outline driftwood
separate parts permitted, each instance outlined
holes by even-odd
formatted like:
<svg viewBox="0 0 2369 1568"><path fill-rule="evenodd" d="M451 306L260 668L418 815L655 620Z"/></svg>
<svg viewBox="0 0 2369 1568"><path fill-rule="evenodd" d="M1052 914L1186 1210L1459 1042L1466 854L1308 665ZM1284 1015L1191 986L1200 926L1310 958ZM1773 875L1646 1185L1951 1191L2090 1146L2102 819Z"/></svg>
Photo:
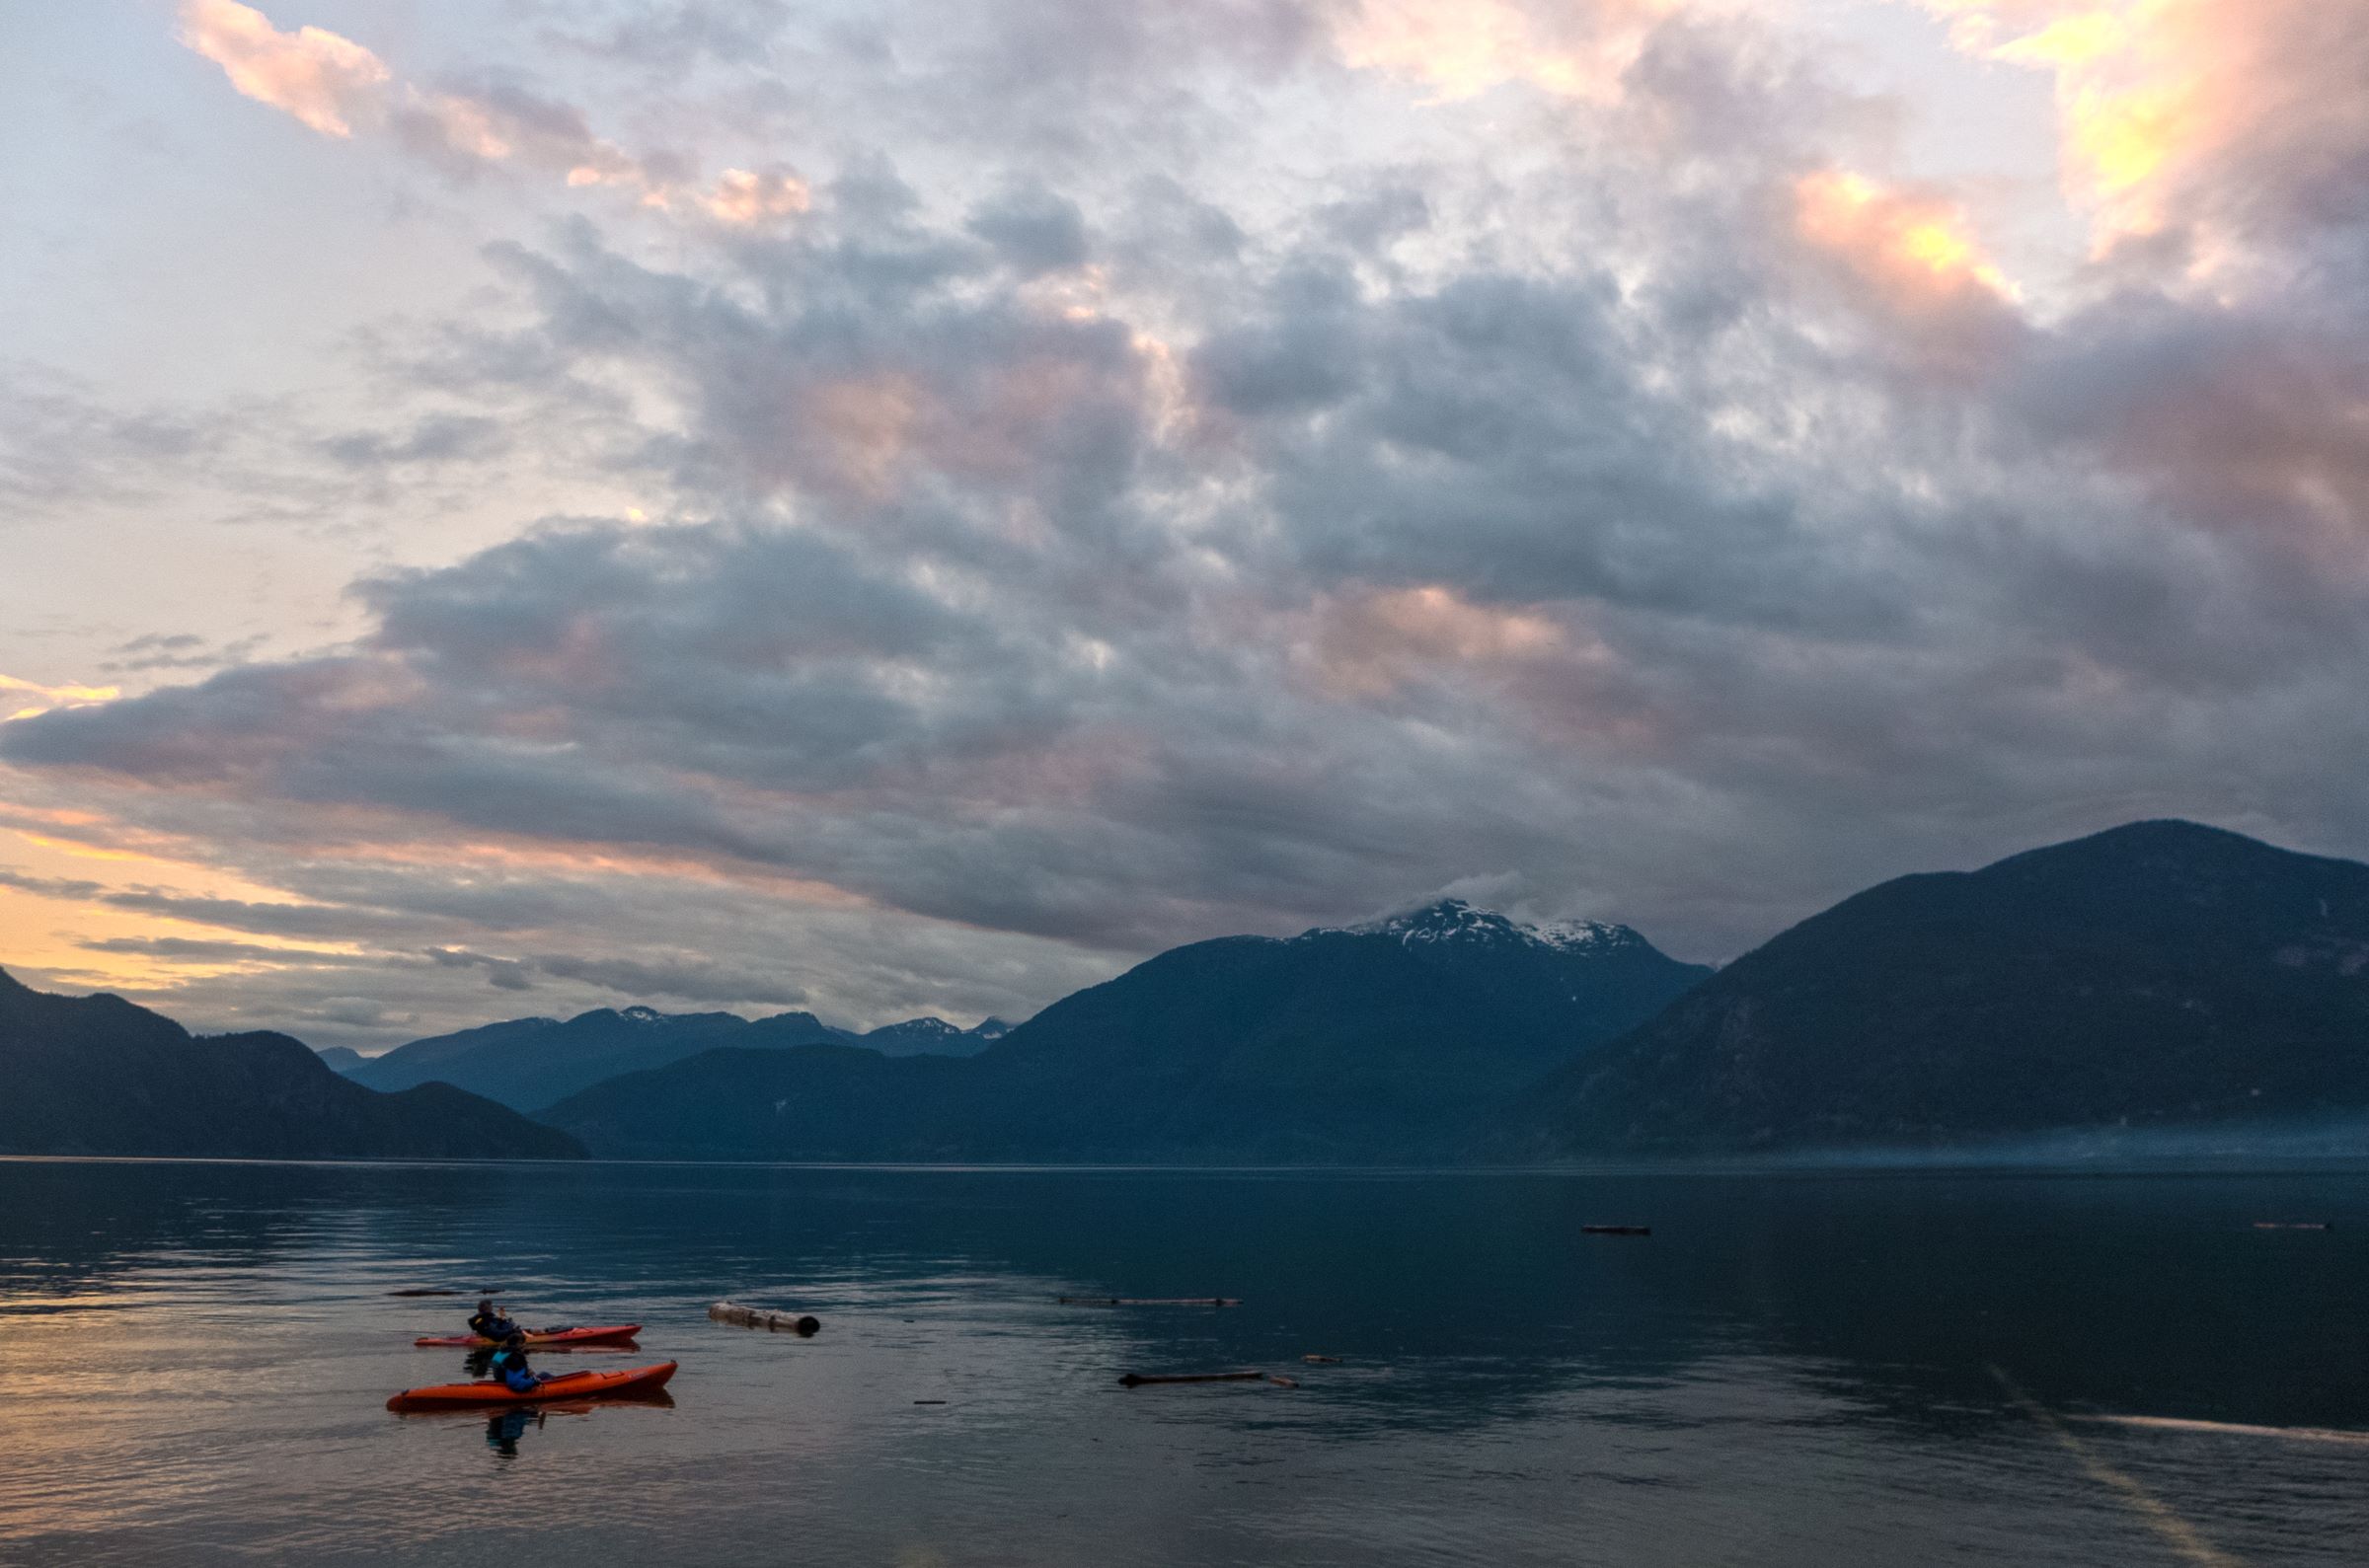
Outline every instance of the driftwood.
<svg viewBox="0 0 2369 1568"><path fill-rule="evenodd" d="M708 1312L710 1319L744 1327L793 1332L804 1338L820 1330L820 1321L814 1316L751 1307L727 1302L719 1302L711 1306Z"/></svg>
<svg viewBox="0 0 2369 1568"><path fill-rule="evenodd" d="M1301 1359L1304 1363L1312 1365L1334 1365L1340 1364L1342 1357L1312 1353L1302 1355Z"/></svg>
<svg viewBox="0 0 2369 1568"><path fill-rule="evenodd" d="M1142 1307L1184 1306L1221 1307L1242 1306L1241 1300L1218 1297L1201 1298L1145 1299L1070 1297L1057 1297L1057 1305L1105 1307Z"/></svg>
<svg viewBox="0 0 2369 1568"><path fill-rule="evenodd" d="M1239 1372L1173 1375L1155 1375L1127 1374L1118 1379L1122 1385L1131 1388L1144 1385L1243 1381L1263 1381L1268 1375L1258 1371Z"/></svg>
<svg viewBox="0 0 2369 1568"><path fill-rule="evenodd" d="M1647 1236L1651 1234L1650 1226L1627 1225L1584 1225L1580 1227L1582 1233L1633 1236Z"/></svg>
<svg viewBox="0 0 2369 1568"><path fill-rule="evenodd" d="M2265 1231L2278 1230L2309 1231L2325 1232L2333 1230L2332 1222L2280 1222L2258 1221L2253 1223L2253 1229Z"/></svg>

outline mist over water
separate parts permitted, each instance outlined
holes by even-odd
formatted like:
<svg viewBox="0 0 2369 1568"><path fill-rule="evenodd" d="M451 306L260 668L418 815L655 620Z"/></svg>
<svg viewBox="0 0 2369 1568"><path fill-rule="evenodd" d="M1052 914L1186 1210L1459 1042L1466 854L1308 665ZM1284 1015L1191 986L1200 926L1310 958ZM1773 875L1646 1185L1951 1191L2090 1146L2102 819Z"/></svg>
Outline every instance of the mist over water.
<svg viewBox="0 0 2369 1568"><path fill-rule="evenodd" d="M2369 1432L2369 1177L2355 1171L2060 1176L1976 1172L1468 1173L15 1162L0 1161L0 1552L6 1563L644 1561L979 1564L1461 1563L1744 1564L2355 1562L2369 1515L2369 1448L2218 1426ZM681 1360L670 1406L554 1409L538 1419L390 1415L389 1392L466 1376L459 1353L411 1349L413 1336L457 1330L468 1298L394 1298L395 1289L485 1287L531 1323L644 1321L641 1351L539 1357L545 1370ZM811 1341L713 1325L704 1308L722 1297L815 1312L825 1326ZM1119 1374L1242 1369L1301 1381L1121 1389ZM1239 1296L1237 1308L1058 1307L1060 1295ZM1650 1238L1583 1236L1589 1223L1650 1223ZM2220 1425L2127 1425L2102 1414Z"/></svg>

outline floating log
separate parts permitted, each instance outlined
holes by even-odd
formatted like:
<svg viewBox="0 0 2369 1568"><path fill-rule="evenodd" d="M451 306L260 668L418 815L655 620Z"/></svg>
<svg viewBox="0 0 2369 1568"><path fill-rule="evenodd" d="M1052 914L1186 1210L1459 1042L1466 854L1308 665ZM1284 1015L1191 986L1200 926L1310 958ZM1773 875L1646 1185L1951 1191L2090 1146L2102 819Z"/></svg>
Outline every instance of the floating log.
<svg viewBox="0 0 2369 1568"><path fill-rule="evenodd" d="M1337 1356L1309 1353L1300 1357L1305 1364L1317 1365L1340 1364L1342 1358Z"/></svg>
<svg viewBox="0 0 2369 1568"><path fill-rule="evenodd" d="M1182 1306L1222 1307L1242 1306L1241 1300L1220 1297L1202 1298L1149 1299L1071 1297L1057 1297L1057 1305L1107 1307L1149 1307Z"/></svg>
<svg viewBox="0 0 2369 1568"><path fill-rule="evenodd" d="M1125 1374L1118 1380L1122 1385L1131 1388L1144 1385L1243 1381L1262 1381L1268 1375L1256 1370L1223 1373L1169 1375L1157 1375Z"/></svg>
<svg viewBox="0 0 2369 1568"><path fill-rule="evenodd" d="M1584 1225L1580 1227L1582 1233L1631 1236L1646 1236L1652 1234L1650 1226L1627 1225Z"/></svg>
<svg viewBox="0 0 2369 1568"><path fill-rule="evenodd" d="M1288 1388L1296 1388L1301 1385L1297 1380L1286 1376L1269 1374L1264 1381L1276 1386Z"/></svg>
<svg viewBox="0 0 2369 1568"><path fill-rule="evenodd" d="M809 1337L820 1329L819 1319L811 1315L791 1313L747 1307L727 1302L719 1302L711 1306L708 1312L711 1319L744 1327L793 1332L802 1337Z"/></svg>
<svg viewBox="0 0 2369 1568"><path fill-rule="evenodd" d="M463 1295L459 1290L445 1288L406 1288L388 1291L387 1295L396 1298L423 1298L456 1297Z"/></svg>
<svg viewBox="0 0 2369 1568"><path fill-rule="evenodd" d="M2333 1230L2331 1222L2274 1222L2258 1221L2254 1223L2254 1229L2267 1231L2282 1231L2287 1230L2324 1232Z"/></svg>

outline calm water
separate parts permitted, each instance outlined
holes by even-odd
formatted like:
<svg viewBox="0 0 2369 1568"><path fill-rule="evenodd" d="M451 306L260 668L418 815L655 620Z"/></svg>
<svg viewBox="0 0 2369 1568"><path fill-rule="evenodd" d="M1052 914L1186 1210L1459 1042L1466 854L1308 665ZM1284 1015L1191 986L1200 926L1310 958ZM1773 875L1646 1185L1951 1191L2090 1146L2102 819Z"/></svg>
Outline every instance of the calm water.
<svg viewBox="0 0 2369 1568"><path fill-rule="evenodd" d="M850 1564L1835 1564L2361 1563L2369 1554L2369 1438L2120 1425L2099 1415L2369 1432L2369 1175L2164 1177L1387 1175L649 1167L341 1166L0 1161L0 1561ZM680 1359L671 1407L598 1406L492 1428L484 1415L390 1415L388 1392L464 1374L459 1354L410 1349L414 1335L456 1330L467 1302L392 1298L400 1287L499 1285L527 1321L645 1321L642 1355L543 1356L545 1369ZM710 1324L703 1308L723 1296L814 1311L826 1325L810 1342ZM1119 1374L1256 1367L1303 1382L1121 1389ZM1239 1295L1233 1309L1060 1307L1060 1294ZM1582 1237L1595 1221L1651 1222L1650 1239ZM2335 1221L2332 1232L2256 1231L2256 1220Z"/></svg>

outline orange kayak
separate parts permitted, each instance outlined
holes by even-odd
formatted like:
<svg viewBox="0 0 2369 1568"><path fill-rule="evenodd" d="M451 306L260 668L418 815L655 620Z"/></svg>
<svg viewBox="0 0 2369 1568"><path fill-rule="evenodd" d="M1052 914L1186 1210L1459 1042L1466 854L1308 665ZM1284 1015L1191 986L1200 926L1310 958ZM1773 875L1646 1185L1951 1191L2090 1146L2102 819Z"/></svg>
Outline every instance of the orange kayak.
<svg viewBox="0 0 2369 1568"><path fill-rule="evenodd" d="M398 1412L524 1404L547 1404L555 1401L650 1395L661 1389L677 1370L677 1363L671 1361L625 1371L575 1373L550 1378L533 1390L520 1393L496 1381L428 1386L405 1390L388 1399L387 1408Z"/></svg>
<svg viewBox="0 0 2369 1568"><path fill-rule="evenodd" d="M528 1348L549 1348L584 1345L618 1344L633 1341L642 1324L583 1327L557 1327L525 1331L524 1340ZM415 1346L421 1348L489 1349L497 1347L496 1341L477 1334L416 1339Z"/></svg>

